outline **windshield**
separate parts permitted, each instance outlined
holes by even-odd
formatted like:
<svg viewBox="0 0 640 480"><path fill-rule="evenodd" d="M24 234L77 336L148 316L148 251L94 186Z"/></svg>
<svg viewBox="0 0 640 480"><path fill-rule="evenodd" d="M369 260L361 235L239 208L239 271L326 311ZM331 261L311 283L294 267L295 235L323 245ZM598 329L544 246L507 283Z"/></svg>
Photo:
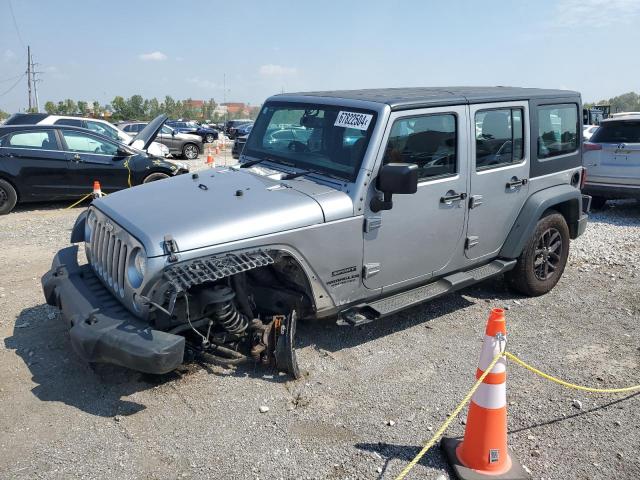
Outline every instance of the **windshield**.
<svg viewBox="0 0 640 480"><path fill-rule="evenodd" d="M272 102L264 106L252 129L251 134L244 150L244 154L261 159L266 158L275 162L304 169L317 171L349 180L354 180L358 172L372 132L375 124L376 113L372 111L336 106Z"/></svg>

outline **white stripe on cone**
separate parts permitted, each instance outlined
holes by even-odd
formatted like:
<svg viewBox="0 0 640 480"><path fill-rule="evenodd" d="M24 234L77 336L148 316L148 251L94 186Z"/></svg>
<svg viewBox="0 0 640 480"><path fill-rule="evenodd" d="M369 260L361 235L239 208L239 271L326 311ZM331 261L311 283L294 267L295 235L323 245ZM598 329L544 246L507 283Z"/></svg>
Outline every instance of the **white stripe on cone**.
<svg viewBox="0 0 640 480"><path fill-rule="evenodd" d="M504 341L500 343L496 338L485 335L482 349L478 366L478 368L484 372L493 360L496 355L501 352L501 344L504 345ZM496 364L490 373L502 373L506 371L506 360L503 356Z"/></svg>
<svg viewBox="0 0 640 480"><path fill-rule="evenodd" d="M499 384L495 385L482 383L474 394L471 401L478 405L480 407L487 409L497 409L506 407L506 383Z"/></svg>

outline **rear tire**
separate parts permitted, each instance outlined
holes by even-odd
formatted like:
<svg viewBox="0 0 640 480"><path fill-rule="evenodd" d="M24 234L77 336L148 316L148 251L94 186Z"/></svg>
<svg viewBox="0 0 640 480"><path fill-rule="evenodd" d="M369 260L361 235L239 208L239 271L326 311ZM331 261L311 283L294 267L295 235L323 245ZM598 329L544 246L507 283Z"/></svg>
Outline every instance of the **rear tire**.
<svg viewBox="0 0 640 480"><path fill-rule="evenodd" d="M186 159L191 160L197 159L198 155L199 155L200 151L197 145L192 143L187 143L183 148L183 155Z"/></svg>
<svg viewBox="0 0 640 480"><path fill-rule="evenodd" d="M169 175L165 173L159 172L155 172L148 175L148 176L144 178L143 183L149 183L154 181L161 180L167 178L169 178Z"/></svg>
<svg viewBox="0 0 640 480"><path fill-rule="evenodd" d="M208 143L212 143L214 142L216 138L215 138L214 134L207 134L205 137L205 142Z"/></svg>
<svg viewBox="0 0 640 480"><path fill-rule="evenodd" d="M598 196L592 196L591 205L591 209L594 210L598 210L603 209L605 205L607 201L608 200L604 197Z"/></svg>
<svg viewBox="0 0 640 480"><path fill-rule="evenodd" d="M551 209L548 214L539 220L533 234L527 243L517 262L516 267L506 274L506 278L514 289L528 296L538 296L547 293L555 287L561 277L567 262L569 250L569 229L563 215Z"/></svg>
<svg viewBox="0 0 640 480"><path fill-rule="evenodd" d="M15 206L17 202L17 193L13 186L8 182L4 180L0 179L0 215L8 214Z"/></svg>

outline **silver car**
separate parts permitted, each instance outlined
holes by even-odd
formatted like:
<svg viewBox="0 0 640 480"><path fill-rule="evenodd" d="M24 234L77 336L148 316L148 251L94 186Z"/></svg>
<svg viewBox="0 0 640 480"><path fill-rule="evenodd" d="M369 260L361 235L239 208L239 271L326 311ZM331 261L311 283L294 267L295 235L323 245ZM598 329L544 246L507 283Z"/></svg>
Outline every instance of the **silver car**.
<svg viewBox="0 0 640 480"><path fill-rule="evenodd" d="M602 208L608 199L633 198L640 199L640 114L635 113L617 114L613 117L602 121L599 127L588 142L584 142L584 163L588 173L583 191L593 197L592 202L593 208Z"/></svg>
<svg viewBox="0 0 640 480"><path fill-rule="evenodd" d="M156 139L157 142L167 147L173 156L185 158L191 160L196 159L203 150L203 142L201 136L189 134L180 133L167 125L163 125ZM134 137L147 125L147 122L120 122L118 125L123 131Z"/></svg>
<svg viewBox="0 0 640 480"><path fill-rule="evenodd" d="M138 187L97 200L77 219L70 241L84 244L88 264L78 265L77 245L65 248L55 256L51 270L42 278L46 302L59 307L68 323L73 347L87 361L112 363L147 372L164 373L191 358L222 365L261 364L299 376L294 346L297 319L329 318L346 327L361 325L503 273L514 288L527 295L543 295L557 284L566 265L570 241L586 229L589 198L581 195L582 165L581 96L575 91L508 88L464 88L452 87L324 92L273 96L265 102L242 151L239 166L216 168ZM273 141L273 132L285 129L305 133Z"/></svg>

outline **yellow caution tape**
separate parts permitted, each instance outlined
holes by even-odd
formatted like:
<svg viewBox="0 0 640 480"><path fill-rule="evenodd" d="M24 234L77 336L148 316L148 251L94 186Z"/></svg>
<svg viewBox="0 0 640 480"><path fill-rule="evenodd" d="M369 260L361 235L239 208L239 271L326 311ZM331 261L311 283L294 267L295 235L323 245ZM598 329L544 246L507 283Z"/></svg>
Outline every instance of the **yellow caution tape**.
<svg viewBox="0 0 640 480"><path fill-rule="evenodd" d="M89 193L71 205L67 207L66 208L66 209L70 209L74 207L82 202L89 197L93 195L93 193Z"/></svg>
<svg viewBox="0 0 640 480"><path fill-rule="evenodd" d="M587 387L570 383L557 378L545 373L526 363L510 352L505 352L505 356L526 369L541 377L568 388L589 392L598 393L622 393L640 390L640 385L620 388L613 388L607 389Z"/></svg>
<svg viewBox="0 0 640 480"><path fill-rule="evenodd" d="M454 410L449 417L435 433L414 458L400 473L395 480L402 480L444 433L451 423L460 413L464 407L471 399L471 398L484 379L493 368L499 359L503 355L512 360L519 365L541 377L568 388L589 392L598 393L623 393L636 391L640 391L640 385L618 388L602 389L582 386L570 383L554 377L539 370L523 361L513 354L506 351L495 356L492 361L467 394Z"/></svg>

